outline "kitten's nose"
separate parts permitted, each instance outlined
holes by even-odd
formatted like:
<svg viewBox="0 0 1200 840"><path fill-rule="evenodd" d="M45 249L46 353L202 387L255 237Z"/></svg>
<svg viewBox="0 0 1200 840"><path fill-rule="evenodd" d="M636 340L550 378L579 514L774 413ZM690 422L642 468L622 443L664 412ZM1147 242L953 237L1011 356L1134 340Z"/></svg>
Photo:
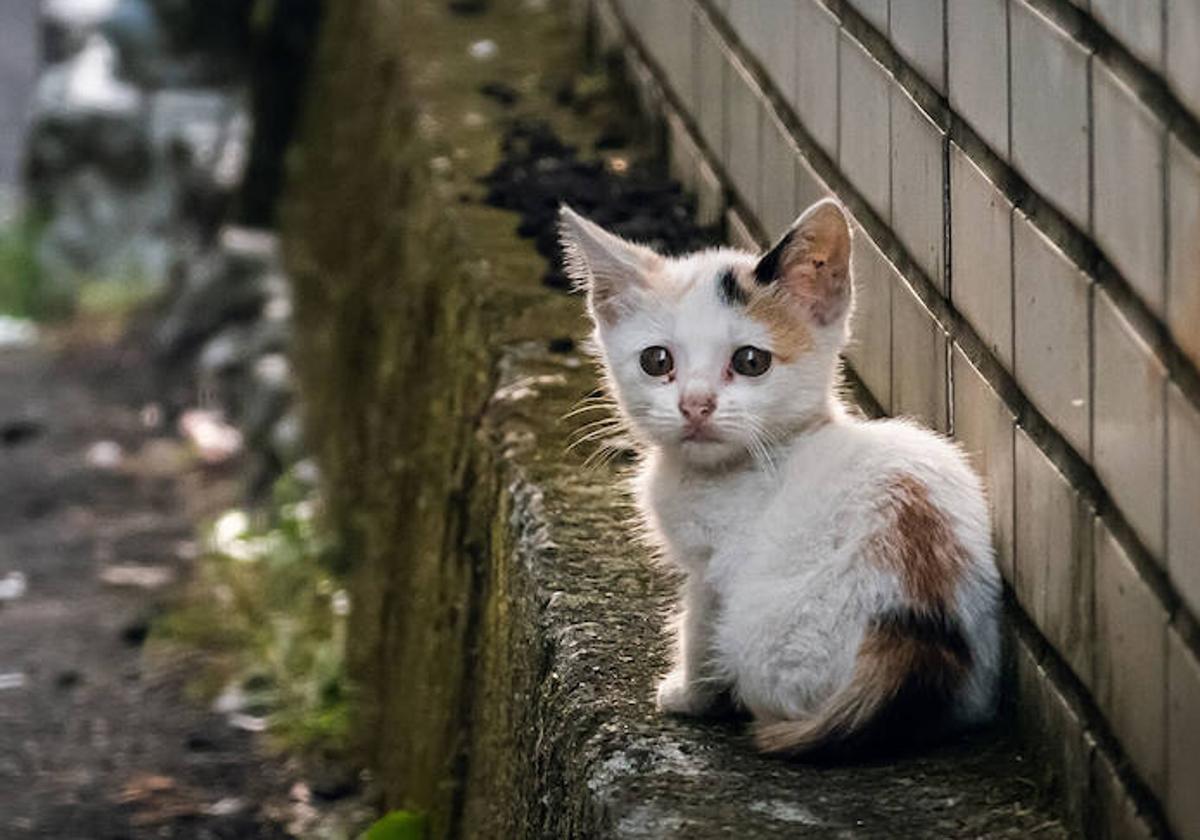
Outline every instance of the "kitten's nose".
<svg viewBox="0 0 1200 840"><path fill-rule="evenodd" d="M691 423L699 423L705 421L716 409L716 396L711 393L687 395L681 398L679 404L679 409L684 418Z"/></svg>

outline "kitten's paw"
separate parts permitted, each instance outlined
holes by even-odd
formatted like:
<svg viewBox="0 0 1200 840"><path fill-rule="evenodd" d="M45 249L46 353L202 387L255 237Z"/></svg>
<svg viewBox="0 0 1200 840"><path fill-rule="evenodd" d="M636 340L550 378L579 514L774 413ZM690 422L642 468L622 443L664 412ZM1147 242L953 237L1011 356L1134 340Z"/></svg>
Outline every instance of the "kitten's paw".
<svg viewBox="0 0 1200 840"><path fill-rule="evenodd" d="M671 672L661 680L657 688L656 703L657 708L661 713L690 716L700 716L708 712L714 701L713 693L699 689L695 684L690 682L682 671L677 670Z"/></svg>

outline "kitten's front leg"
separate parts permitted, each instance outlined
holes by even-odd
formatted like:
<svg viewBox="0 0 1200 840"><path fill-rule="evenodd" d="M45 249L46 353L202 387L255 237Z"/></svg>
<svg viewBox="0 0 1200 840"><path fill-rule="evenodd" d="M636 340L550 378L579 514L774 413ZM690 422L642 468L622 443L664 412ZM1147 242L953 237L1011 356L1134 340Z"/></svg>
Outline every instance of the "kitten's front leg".
<svg viewBox="0 0 1200 840"><path fill-rule="evenodd" d="M696 716L703 715L714 707L721 688L714 676L712 659L713 630L717 601L716 594L697 571L688 574L683 593L681 613L678 620L676 662L673 670L660 681L657 691L657 708L664 713Z"/></svg>

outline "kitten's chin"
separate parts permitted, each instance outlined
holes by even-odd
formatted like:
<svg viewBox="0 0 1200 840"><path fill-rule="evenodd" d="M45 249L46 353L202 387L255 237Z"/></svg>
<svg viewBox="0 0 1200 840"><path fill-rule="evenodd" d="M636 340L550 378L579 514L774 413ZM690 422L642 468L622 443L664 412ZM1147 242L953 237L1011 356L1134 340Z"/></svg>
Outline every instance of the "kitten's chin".
<svg viewBox="0 0 1200 840"><path fill-rule="evenodd" d="M725 440L703 439L686 439L676 444L675 448L683 460L696 466L707 467L720 467L749 456L745 448L733 442Z"/></svg>

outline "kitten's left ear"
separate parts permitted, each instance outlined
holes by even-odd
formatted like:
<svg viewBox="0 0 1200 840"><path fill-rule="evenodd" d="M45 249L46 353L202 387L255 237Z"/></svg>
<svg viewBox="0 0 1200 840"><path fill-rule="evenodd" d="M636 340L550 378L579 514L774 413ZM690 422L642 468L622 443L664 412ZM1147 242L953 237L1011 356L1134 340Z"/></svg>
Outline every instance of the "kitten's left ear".
<svg viewBox="0 0 1200 840"><path fill-rule="evenodd" d="M567 206L562 204L559 213L560 220L559 231L566 273L576 283L587 291L589 306L594 317L609 325L616 323L622 312L635 304L631 299L638 290L646 287L650 276L662 266L664 258L649 248L628 241L608 231L580 215Z"/></svg>
<svg viewBox="0 0 1200 840"><path fill-rule="evenodd" d="M812 320L822 327L841 319L847 311L851 298L850 264L851 236L845 213L840 204L832 199L824 199L809 207L772 248L761 257L754 270L755 281L763 286L777 283L793 294Z"/></svg>

